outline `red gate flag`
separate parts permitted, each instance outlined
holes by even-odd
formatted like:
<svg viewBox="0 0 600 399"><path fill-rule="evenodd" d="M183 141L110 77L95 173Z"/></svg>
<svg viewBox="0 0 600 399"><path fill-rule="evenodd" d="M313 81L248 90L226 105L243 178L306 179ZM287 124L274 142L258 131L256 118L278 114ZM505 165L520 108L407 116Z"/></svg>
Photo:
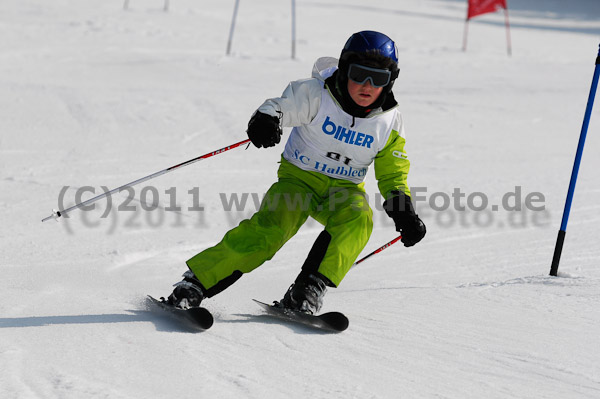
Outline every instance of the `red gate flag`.
<svg viewBox="0 0 600 399"><path fill-rule="evenodd" d="M468 0L468 11L467 20L472 18L476 16L497 11L498 7L502 8L507 9L506 0Z"/></svg>
<svg viewBox="0 0 600 399"><path fill-rule="evenodd" d="M507 52L510 57L512 51L511 46L509 21L508 16L507 0L468 0L468 9L464 32L463 45L463 51L466 51L467 43L468 22L472 18L476 16L488 13L496 12L498 8L504 8L507 42Z"/></svg>

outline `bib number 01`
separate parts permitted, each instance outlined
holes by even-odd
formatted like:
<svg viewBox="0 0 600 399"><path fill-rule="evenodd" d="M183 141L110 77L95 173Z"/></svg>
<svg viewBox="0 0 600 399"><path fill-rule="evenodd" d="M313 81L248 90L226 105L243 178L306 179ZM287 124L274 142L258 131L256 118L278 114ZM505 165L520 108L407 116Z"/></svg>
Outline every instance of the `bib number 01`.
<svg viewBox="0 0 600 399"><path fill-rule="evenodd" d="M332 152L328 152L326 155L326 157L339 162L343 162L345 165L349 165L349 164L352 160L349 158L338 153Z"/></svg>

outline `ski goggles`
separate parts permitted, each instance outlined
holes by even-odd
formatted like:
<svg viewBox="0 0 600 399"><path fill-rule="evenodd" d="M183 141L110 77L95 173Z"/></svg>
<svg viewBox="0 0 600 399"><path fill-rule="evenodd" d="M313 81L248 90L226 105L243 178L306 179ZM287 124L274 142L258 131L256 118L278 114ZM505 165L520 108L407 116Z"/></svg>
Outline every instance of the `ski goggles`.
<svg viewBox="0 0 600 399"><path fill-rule="evenodd" d="M350 64L348 71L348 78L354 82L360 84L365 84L369 79L372 86L376 88L383 87L389 84L391 77L391 71L384 69L380 69L368 67L362 65L356 64Z"/></svg>

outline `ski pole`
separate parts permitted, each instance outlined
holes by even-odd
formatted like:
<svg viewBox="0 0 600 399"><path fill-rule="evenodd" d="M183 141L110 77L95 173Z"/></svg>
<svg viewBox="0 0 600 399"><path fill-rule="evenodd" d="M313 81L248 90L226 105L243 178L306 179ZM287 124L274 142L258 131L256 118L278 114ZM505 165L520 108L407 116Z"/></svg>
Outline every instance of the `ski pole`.
<svg viewBox="0 0 600 399"><path fill-rule="evenodd" d="M558 234L552 261L550 273L551 276L557 276L560 259L565 239L567 226L580 164L587 134L600 74L600 48L595 63L595 67L583 122L570 181L561 224Z"/></svg>
<svg viewBox="0 0 600 399"><path fill-rule="evenodd" d="M60 217L74 210L91 204L103 198L107 197L128 187L130 187L165 174L179 168L190 165L201 160L209 158L243 145L250 142L250 139L244 140L228 146L173 166L136 180L101 194L97 196L82 202L63 210L53 210L53 214L41 220L44 222L52 218L56 220Z"/></svg>
<svg viewBox="0 0 600 399"><path fill-rule="evenodd" d="M356 266L374 255L384 250L399 241L402 237L403 236L399 236L377 249L354 263L351 267L352 268Z"/></svg>

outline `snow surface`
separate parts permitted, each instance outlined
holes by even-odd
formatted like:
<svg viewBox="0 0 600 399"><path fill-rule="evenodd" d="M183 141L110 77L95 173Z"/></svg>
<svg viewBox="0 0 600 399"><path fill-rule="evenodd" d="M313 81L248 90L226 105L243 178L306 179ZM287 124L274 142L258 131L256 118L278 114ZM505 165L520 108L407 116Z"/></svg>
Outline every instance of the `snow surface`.
<svg viewBox="0 0 600 399"><path fill-rule="evenodd" d="M600 398L600 288L599 187L600 106L593 112L558 278L548 273L593 72L600 30L600 3L592 0L509 1L513 55L507 56L503 12L482 16L470 22L468 51L461 51L466 4L465 0L297 1L298 37L296 60L290 59L290 2L269 0L241 1L231 56L224 56L234 1L173 1L165 13L162 1L131 0L127 11L119 1L24 0L3 2L0 17L0 246L0 398ZM366 29L382 30L394 38L399 46L401 73L394 89L405 119L412 167L409 182L428 198L417 205L429 231L422 243L408 250L398 243L352 270L338 289L329 290L324 309L344 311L352 322L343 334L325 334L265 318L250 298L268 301L282 297L321 228L310 222L272 260L205 304L217 318L213 329L195 334L144 308L144 295L166 295L184 270L186 259L213 243L254 210L252 193L258 199L274 180L282 147L266 150L238 148L136 187L134 200L117 194L105 218L106 200L93 211L74 211L68 220L39 222L51 213L64 186L64 205L73 205L78 188L89 186L100 192L244 139L248 118L263 99L279 95L289 81L309 76L315 58L337 55L350 33ZM396 237L391 223L380 209L375 210L375 229L364 255ZM527 194L543 195L544 210L489 211L518 186L522 197L508 196L509 205L524 205ZM471 209L435 211L457 189L471 200ZM224 202L248 194L245 209L224 211ZM366 183L375 209L378 205L373 172ZM487 210L475 211L484 193L489 200ZM154 186L158 208L152 212L152 190Z"/></svg>

